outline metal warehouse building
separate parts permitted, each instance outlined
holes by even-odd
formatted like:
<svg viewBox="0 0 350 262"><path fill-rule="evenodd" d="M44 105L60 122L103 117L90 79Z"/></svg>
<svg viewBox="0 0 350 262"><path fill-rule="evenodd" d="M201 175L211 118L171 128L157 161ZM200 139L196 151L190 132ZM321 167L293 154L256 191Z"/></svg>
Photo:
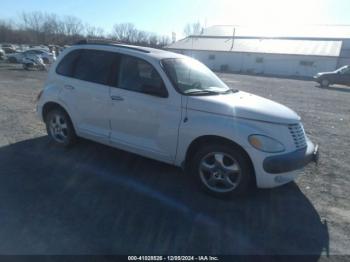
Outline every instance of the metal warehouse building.
<svg viewBox="0 0 350 262"><path fill-rule="evenodd" d="M332 71L344 65L350 64L350 26L313 26L285 28L278 32L273 30L267 31L265 27L262 31L256 28L238 26L215 26L204 29L201 35L191 36L171 44L166 48L172 51L193 57L201 61L215 71L225 71L255 74L265 74L291 76L312 76L318 72L325 71Z"/></svg>

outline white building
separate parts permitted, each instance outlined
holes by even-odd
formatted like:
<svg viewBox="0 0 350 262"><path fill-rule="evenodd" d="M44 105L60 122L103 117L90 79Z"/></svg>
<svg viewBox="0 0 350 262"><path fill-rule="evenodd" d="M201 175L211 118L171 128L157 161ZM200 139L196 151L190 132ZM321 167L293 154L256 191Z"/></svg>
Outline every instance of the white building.
<svg viewBox="0 0 350 262"><path fill-rule="evenodd" d="M191 36L176 42L168 46L167 49L193 57L201 61L215 71L226 71L256 74L265 74L291 76L312 76L318 72L332 71L341 66L350 64L350 26L310 26L285 28L277 31L270 28L270 30L249 27L237 26L213 26L203 30L202 34L197 36Z"/></svg>

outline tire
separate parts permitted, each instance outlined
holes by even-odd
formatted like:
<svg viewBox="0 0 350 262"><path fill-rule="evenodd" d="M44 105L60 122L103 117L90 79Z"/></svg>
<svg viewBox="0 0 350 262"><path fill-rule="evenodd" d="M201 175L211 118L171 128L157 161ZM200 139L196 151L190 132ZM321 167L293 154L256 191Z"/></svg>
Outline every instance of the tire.
<svg viewBox="0 0 350 262"><path fill-rule="evenodd" d="M239 147L233 145L217 144L202 146L196 153L195 153L191 167L191 173L196 179L201 188L212 195L218 197L226 197L244 194L248 192L254 177L252 168L249 160Z"/></svg>
<svg viewBox="0 0 350 262"><path fill-rule="evenodd" d="M331 82L327 79L323 79L321 82L321 87L327 88L328 86L329 88L330 83Z"/></svg>
<svg viewBox="0 0 350 262"><path fill-rule="evenodd" d="M49 64L50 62L48 58L44 57L43 59L42 57L44 64Z"/></svg>
<svg viewBox="0 0 350 262"><path fill-rule="evenodd" d="M53 141L62 146L66 147L70 147L76 142L77 138L73 125L69 116L64 110L59 108L56 108L49 111L45 117L45 121L47 132L49 136Z"/></svg>
<svg viewBox="0 0 350 262"><path fill-rule="evenodd" d="M29 71L30 70L30 66L26 64L23 64L23 69Z"/></svg>

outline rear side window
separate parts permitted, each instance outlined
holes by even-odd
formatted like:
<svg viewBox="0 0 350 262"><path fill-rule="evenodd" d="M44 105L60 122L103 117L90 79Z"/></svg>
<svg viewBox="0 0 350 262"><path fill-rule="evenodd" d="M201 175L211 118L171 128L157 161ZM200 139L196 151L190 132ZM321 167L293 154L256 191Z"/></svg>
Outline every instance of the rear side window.
<svg viewBox="0 0 350 262"><path fill-rule="evenodd" d="M81 53L79 58L76 63L74 72L73 77L82 80L86 81L105 85L109 85L114 84L116 80L114 75L116 74L120 56L117 54L112 52L93 50L83 50Z"/></svg>
<svg viewBox="0 0 350 262"><path fill-rule="evenodd" d="M81 50L76 50L67 54L62 60L57 67L56 72L56 73L64 76L73 77L74 72L76 63L79 56L81 52Z"/></svg>

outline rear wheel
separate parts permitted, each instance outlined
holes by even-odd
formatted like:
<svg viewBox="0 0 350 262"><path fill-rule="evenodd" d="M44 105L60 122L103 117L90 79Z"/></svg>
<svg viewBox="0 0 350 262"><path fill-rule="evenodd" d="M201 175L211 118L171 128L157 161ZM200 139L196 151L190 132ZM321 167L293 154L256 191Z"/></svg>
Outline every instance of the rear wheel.
<svg viewBox="0 0 350 262"><path fill-rule="evenodd" d="M225 196L241 194L248 191L250 183L252 180L253 172L249 161L239 148L232 146L218 144L216 145L210 145L200 148L195 155L193 160L192 170L200 186L206 191L216 196Z"/></svg>
<svg viewBox="0 0 350 262"><path fill-rule="evenodd" d="M46 117L45 118L46 127L49 137L57 143L63 146L67 147L73 145L76 141L76 136L74 128L70 119L67 113L63 110L59 108L57 108L48 112Z"/></svg>

